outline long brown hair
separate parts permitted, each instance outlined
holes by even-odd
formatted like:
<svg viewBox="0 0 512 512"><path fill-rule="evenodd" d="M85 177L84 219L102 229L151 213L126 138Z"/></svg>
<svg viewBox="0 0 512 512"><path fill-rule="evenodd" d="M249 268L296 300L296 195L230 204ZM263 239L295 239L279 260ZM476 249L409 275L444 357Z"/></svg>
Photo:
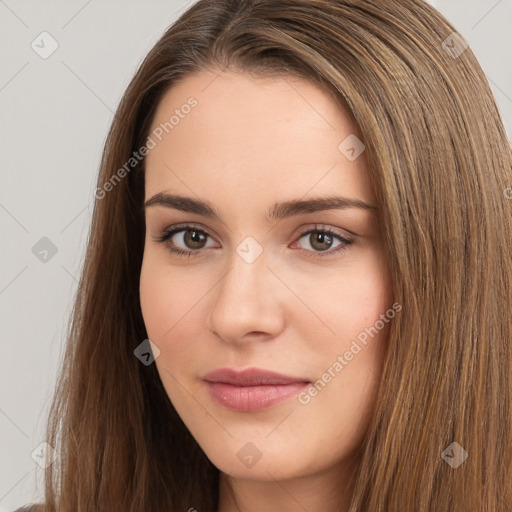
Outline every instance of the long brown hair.
<svg viewBox="0 0 512 512"><path fill-rule="evenodd" d="M465 48L455 30L435 9L420 0L200 0L189 8L163 35L142 63L120 102L104 149L91 229L58 384L48 419L47 442L58 450L59 457L45 472L46 512L124 511L217 510L219 472L200 449L168 399L154 364L145 366L133 353L147 336L139 303L139 278L144 245L144 159L132 156L146 144L155 110L164 93L178 81L200 70L238 70L260 75L291 74L316 82L351 112L362 133L393 282L394 300L404 308L391 325L388 348L375 409L361 452L363 460L357 470L350 512L510 512L512 505L512 158L503 123L485 76L470 48ZM466 453L468 458L456 466L449 461Z"/></svg>

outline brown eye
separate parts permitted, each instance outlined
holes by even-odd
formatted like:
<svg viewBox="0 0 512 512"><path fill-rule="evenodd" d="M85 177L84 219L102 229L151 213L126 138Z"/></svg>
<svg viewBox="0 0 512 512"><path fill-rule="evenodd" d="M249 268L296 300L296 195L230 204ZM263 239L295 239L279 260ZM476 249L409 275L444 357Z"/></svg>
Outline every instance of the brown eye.
<svg viewBox="0 0 512 512"><path fill-rule="evenodd" d="M309 235L309 242L312 247L317 250L322 251L329 249L333 242L333 237L327 234L320 232L314 232Z"/></svg>
<svg viewBox="0 0 512 512"><path fill-rule="evenodd" d="M200 231L196 229L187 229L182 231L186 233L183 237L183 240L187 248L194 249L201 249L205 244L207 235Z"/></svg>
<svg viewBox="0 0 512 512"><path fill-rule="evenodd" d="M187 226L180 226L173 229L166 230L161 236L154 239L157 242L162 243L168 248L170 252L183 256L193 256L201 254L204 248L208 238L211 238L206 232L194 226L185 225Z"/></svg>
<svg viewBox="0 0 512 512"><path fill-rule="evenodd" d="M354 241L342 236L331 229L327 228L322 229L318 228L310 229L302 233L298 240L305 239L311 248L306 249L311 256L316 257L328 256L347 249ZM335 240L340 242L331 249Z"/></svg>
<svg viewBox="0 0 512 512"><path fill-rule="evenodd" d="M157 242L163 243L167 247L171 253L188 257L201 255L206 247L208 237L211 238L205 231L192 225L183 225L165 231L161 236L154 239ZM317 228L303 232L298 240L305 239L311 248L304 249L311 257L320 257L332 255L347 249L354 241L343 236L328 228L321 229ZM331 248L337 239L338 244Z"/></svg>

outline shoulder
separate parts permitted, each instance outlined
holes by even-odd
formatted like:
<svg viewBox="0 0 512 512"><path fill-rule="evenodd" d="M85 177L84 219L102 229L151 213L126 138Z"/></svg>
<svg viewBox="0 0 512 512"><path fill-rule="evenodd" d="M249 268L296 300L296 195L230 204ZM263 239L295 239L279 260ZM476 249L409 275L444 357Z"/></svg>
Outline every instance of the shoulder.
<svg viewBox="0 0 512 512"><path fill-rule="evenodd" d="M12 512L44 512L44 506L40 504L34 504L32 505L26 505L17 509Z"/></svg>

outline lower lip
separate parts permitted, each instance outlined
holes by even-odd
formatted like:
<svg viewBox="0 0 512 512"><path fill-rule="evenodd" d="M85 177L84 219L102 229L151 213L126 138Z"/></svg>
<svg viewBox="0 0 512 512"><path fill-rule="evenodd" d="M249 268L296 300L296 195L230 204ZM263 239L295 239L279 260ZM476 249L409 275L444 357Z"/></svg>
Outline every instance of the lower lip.
<svg viewBox="0 0 512 512"><path fill-rule="evenodd" d="M253 412L263 410L296 395L306 388L309 384L304 382L285 385L267 385L245 386L237 386L224 383L206 381L206 384L212 397L220 404L232 410L240 412Z"/></svg>

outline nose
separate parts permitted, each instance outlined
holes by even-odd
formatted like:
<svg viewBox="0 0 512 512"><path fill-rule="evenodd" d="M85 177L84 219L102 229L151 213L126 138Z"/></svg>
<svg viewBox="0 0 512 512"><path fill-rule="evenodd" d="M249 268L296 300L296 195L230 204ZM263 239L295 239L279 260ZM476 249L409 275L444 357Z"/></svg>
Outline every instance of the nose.
<svg viewBox="0 0 512 512"><path fill-rule="evenodd" d="M236 344L243 343L251 339L261 341L274 338L281 332L285 324L284 304L287 299L286 292L281 282L276 277L269 267L265 251L254 261L248 262L235 252L230 260L229 268L212 292L211 296L212 304L208 321L208 328L224 341Z"/></svg>

